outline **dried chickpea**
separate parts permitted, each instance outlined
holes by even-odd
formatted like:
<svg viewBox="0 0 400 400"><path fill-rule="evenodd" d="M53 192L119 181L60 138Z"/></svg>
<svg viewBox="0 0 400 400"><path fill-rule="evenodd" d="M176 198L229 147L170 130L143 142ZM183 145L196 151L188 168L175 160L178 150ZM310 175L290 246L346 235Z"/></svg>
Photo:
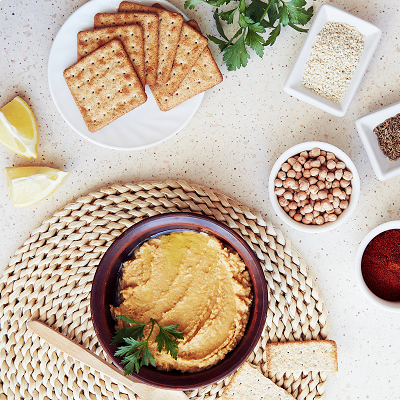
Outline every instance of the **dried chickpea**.
<svg viewBox="0 0 400 400"><path fill-rule="evenodd" d="M336 164L336 168L339 169L344 170L346 167L345 163L341 161L338 161Z"/></svg>
<svg viewBox="0 0 400 400"><path fill-rule="evenodd" d="M297 160L293 165L292 167L294 171L299 172L302 170L302 166Z"/></svg>
<svg viewBox="0 0 400 400"><path fill-rule="evenodd" d="M287 162L289 164L291 165L289 166L293 166L296 162L297 161L296 158L292 157L288 159Z"/></svg>
<svg viewBox="0 0 400 400"><path fill-rule="evenodd" d="M297 163L298 162L303 165L305 164L303 163L305 163L307 159L308 155L307 156L307 157L305 157L300 154L299 158L297 159Z"/></svg>
<svg viewBox="0 0 400 400"><path fill-rule="evenodd" d="M291 169L291 165L288 163L284 163L283 165L282 163L281 170L285 172L286 172L290 170Z"/></svg>
<svg viewBox="0 0 400 400"><path fill-rule="evenodd" d="M328 196L328 191L326 190L322 190L318 192L318 198L322 200L327 198Z"/></svg>
<svg viewBox="0 0 400 400"><path fill-rule="evenodd" d="M310 172L311 174L311 176L318 176L319 172L319 169L317 168L311 168Z"/></svg>
<svg viewBox="0 0 400 400"><path fill-rule="evenodd" d="M335 179L339 181L342 179L343 174L343 170L341 169L336 169L335 174Z"/></svg>
<svg viewBox="0 0 400 400"><path fill-rule="evenodd" d="M315 148L309 151L305 151L288 159L281 167L274 182L274 191L282 208L286 211L288 215L296 221L308 225L312 224L317 225L335 221L344 209L348 208L349 200L352 191L351 180L353 176L351 171L347 170L345 164L332 153Z"/></svg>
<svg viewBox="0 0 400 400"><path fill-rule="evenodd" d="M286 172L285 172L282 170L278 172L277 177L279 179L283 181L286 180Z"/></svg>
<svg viewBox="0 0 400 400"><path fill-rule="evenodd" d="M302 191L304 191L308 189L310 185L308 180L307 179L303 177L304 178L299 179L299 189Z"/></svg>
<svg viewBox="0 0 400 400"><path fill-rule="evenodd" d="M311 168L320 168L321 166L321 162L318 160L312 160L310 163Z"/></svg>
<svg viewBox="0 0 400 400"><path fill-rule="evenodd" d="M321 155L321 150L318 148L313 148L309 153L310 157L315 158L316 158Z"/></svg>
<svg viewBox="0 0 400 400"><path fill-rule="evenodd" d="M326 180L329 182L333 182L335 179L334 173L330 172L328 174L327 172Z"/></svg>
<svg viewBox="0 0 400 400"><path fill-rule="evenodd" d="M286 207L289 203L289 201L283 197L280 197L279 200L278 200L281 207Z"/></svg>
<svg viewBox="0 0 400 400"><path fill-rule="evenodd" d="M320 180L319 179L316 183L319 189L320 190L326 189L325 188L325 182L324 182Z"/></svg>
<svg viewBox="0 0 400 400"><path fill-rule="evenodd" d="M327 165L328 170L331 170L336 168L336 163L333 159L329 159L327 162L326 167Z"/></svg>
<svg viewBox="0 0 400 400"><path fill-rule="evenodd" d="M353 176L351 172L347 170L346 169L343 173L343 179L348 180L346 181L351 181L349 180L353 179Z"/></svg>
<svg viewBox="0 0 400 400"><path fill-rule="evenodd" d="M341 181L340 179L340 185L342 188L346 188L350 185L350 181L342 179Z"/></svg>
<svg viewBox="0 0 400 400"><path fill-rule="evenodd" d="M334 154L335 153L329 152L327 152L326 154L326 158L327 162L329 160L334 160L336 158Z"/></svg>
<svg viewBox="0 0 400 400"><path fill-rule="evenodd" d="M293 218L294 218L294 220L298 222L302 221L302 215L297 213L298 214L295 214Z"/></svg>
<svg viewBox="0 0 400 400"><path fill-rule="evenodd" d="M289 191L285 191L285 193L283 195L284 198L288 200L292 200L293 198L293 193Z"/></svg>

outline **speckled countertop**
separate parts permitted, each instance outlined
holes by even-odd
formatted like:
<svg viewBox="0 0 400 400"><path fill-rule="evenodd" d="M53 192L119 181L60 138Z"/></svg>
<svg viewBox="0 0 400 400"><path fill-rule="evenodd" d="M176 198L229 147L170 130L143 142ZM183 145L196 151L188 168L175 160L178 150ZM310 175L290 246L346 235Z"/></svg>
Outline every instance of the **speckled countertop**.
<svg viewBox="0 0 400 400"><path fill-rule="evenodd" d="M354 269L355 253L363 237L377 225L400 218L400 177L383 182L376 178L355 127L354 121L361 116L399 101L400 21L400 1L354 0L339 0L331 3L378 26L383 32L381 41L346 116L342 118L336 117L289 96L281 89L305 36L287 28L279 36L276 45L268 49L262 59L253 54L247 67L234 72L227 72L216 46L210 45L225 79L223 83L206 93L199 109L188 125L176 135L162 144L144 150L123 152L99 147L83 139L67 125L57 111L51 98L47 82L47 61L53 38L64 22L86 0L39 0L32 2L17 0L0 0L1 55L0 60L0 106L19 95L30 104L38 122L40 138L37 160L25 160L0 146L0 167L31 165L43 165L67 170L71 172L54 194L37 205L22 209L15 209L8 198L4 175L0 179L0 272L6 267L10 258L29 235L45 218L75 199L100 187L131 181L181 179L205 185L231 197L264 215L289 238L305 259L324 297L329 314L330 337L338 343L339 373L329 376L326 392L328 399L400 399L400 315L382 311L368 302L357 286ZM298 143L312 140L326 141L340 148L350 156L358 169L361 180L361 193L359 203L352 217L337 229L323 234L306 234L292 230L280 220L273 210L268 197L267 182L274 161L286 149ZM195 10L187 11L188 16L196 19L204 32L216 32L210 6L200 4ZM183 0L172 0L173 4L183 9ZM316 10L325 2L318 0L312 3Z"/></svg>

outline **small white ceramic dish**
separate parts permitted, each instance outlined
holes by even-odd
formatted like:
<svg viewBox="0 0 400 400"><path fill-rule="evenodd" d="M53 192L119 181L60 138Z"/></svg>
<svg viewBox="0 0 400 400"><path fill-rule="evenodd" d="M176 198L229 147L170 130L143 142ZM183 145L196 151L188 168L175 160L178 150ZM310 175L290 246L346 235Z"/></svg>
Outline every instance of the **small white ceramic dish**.
<svg viewBox="0 0 400 400"><path fill-rule="evenodd" d="M356 127L364 146L375 173L379 180L384 181L394 177L400 174L400 159L393 161L389 160L384 154L379 145L377 137L373 131L375 127L389 118L393 117L400 112L400 102L394 104L359 118L356 122Z"/></svg>
<svg viewBox="0 0 400 400"><path fill-rule="evenodd" d="M381 30L370 23L330 5L325 4L321 6L316 15L289 75L284 85L284 91L293 96L312 105L332 114L340 117L345 115L355 94L364 75L370 61L380 40L381 34ZM318 95L309 89L307 89L300 83L304 74L306 64L310 56L312 47L316 36L320 31L326 22L332 22L330 21L345 23L355 27L359 32L365 36L364 49L352 78L350 84L341 101L337 103Z"/></svg>
<svg viewBox="0 0 400 400"><path fill-rule="evenodd" d="M378 226L369 232L364 238L360 244L356 254L355 267L356 271L356 278L359 286L361 290L365 297L375 305L387 311L398 313L400 313L400 302L393 302L381 299L372 292L368 287L365 282L362 274L361 265L363 254L367 246L374 237L385 231L393 229L400 229L400 221L391 221Z"/></svg>
<svg viewBox="0 0 400 400"><path fill-rule="evenodd" d="M343 223L349 218L356 207L360 193L360 180L359 175L355 166L351 159L340 149L328 143L315 141L310 142L305 142L294 146L285 151L276 161L271 171L269 179L269 194L270 200L275 211L283 221L293 228L308 233L321 233L336 228ZM309 151L316 147L317 147L328 152L333 152L338 159L346 163L346 167L353 173L353 178L351 182L352 188L352 193L350 197L348 208L339 216L336 221L322 224L323 225L307 225L296 221L289 216L282 208L279 204L278 199L274 191L275 188L274 183L276 177L283 163L287 161L291 157L297 155L303 151Z"/></svg>
<svg viewBox="0 0 400 400"><path fill-rule="evenodd" d="M77 9L64 23L58 32L51 48L48 63L48 80L51 95L56 107L67 124L76 132L87 140L103 147L120 150L134 150L146 148L156 145L170 138L182 129L193 117L201 103L204 93L199 94L170 110L166 112L160 111L148 85L145 89L147 96L147 102L124 115L103 128L95 132L90 132L85 123L63 77L63 71L77 61L77 33L82 30L93 29L94 15L100 12L116 12L121 0L90 0ZM183 14L180 10L165 0L158 0L159 3L169 10ZM155 1L149 0L137 0L137 2L146 5L152 5Z"/></svg>

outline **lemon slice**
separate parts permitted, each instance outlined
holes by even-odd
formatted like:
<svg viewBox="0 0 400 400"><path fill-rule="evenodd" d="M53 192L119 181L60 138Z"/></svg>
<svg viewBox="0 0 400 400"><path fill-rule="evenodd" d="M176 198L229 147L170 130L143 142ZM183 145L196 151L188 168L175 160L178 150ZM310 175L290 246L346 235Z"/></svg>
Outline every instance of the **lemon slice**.
<svg viewBox="0 0 400 400"><path fill-rule="evenodd" d="M17 96L10 102L0 109L0 143L16 154L29 158L36 158L37 156L38 132L36 120L30 108L24 100Z"/></svg>
<svg viewBox="0 0 400 400"><path fill-rule="evenodd" d="M8 192L14 206L20 208L35 204L47 197L60 185L62 181L69 173L69 172L47 167L6 167L5 172Z"/></svg>

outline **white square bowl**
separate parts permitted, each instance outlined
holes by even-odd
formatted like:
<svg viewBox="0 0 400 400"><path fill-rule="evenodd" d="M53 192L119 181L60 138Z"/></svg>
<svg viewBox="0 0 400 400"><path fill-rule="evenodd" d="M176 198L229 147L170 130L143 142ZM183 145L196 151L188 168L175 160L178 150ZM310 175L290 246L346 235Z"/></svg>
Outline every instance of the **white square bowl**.
<svg viewBox="0 0 400 400"><path fill-rule="evenodd" d="M393 117L400 112L400 102L399 102L361 117L356 122L356 127L364 146L375 173L379 180L384 181L394 177L400 174L400 159L392 161L387 157L384 154L379 145L377 137L373 131L375 127L389 118Z"/></svg>
<svg viewBox="0 0 400 400"><path fill-rule="evenodd" d="M284 92L334 115L341 117L345 115L356 92L379 42L381 35L381 30L370 23L330 5L325 4L320 7L310 28L289 75L284 85ZM359 32L365 36L364 49L350 83L340 102L336 103L317 94L311 90L304 87L301 82L304 72L306 64L310 56L312 47L316 36L327 22L337 22L346 23L356 28Z"/></svg>

